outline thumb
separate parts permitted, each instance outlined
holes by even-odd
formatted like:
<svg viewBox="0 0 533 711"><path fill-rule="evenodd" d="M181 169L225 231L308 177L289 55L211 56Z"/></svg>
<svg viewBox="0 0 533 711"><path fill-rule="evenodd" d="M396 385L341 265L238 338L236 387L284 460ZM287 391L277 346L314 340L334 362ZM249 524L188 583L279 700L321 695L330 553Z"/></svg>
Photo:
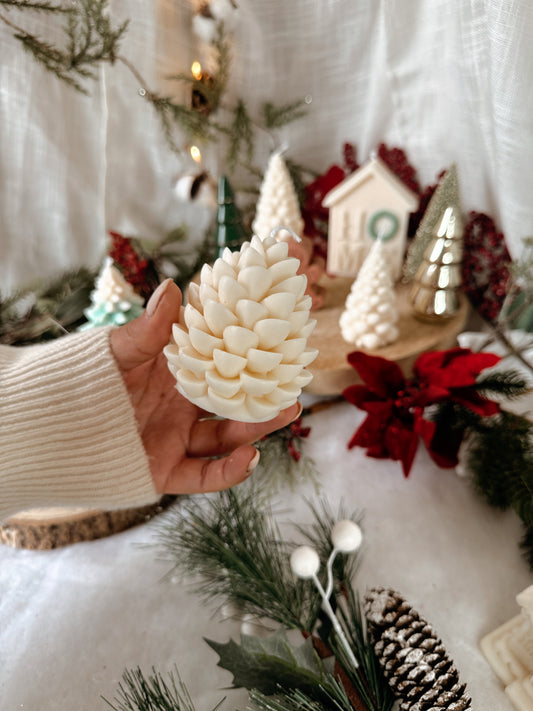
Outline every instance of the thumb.
<svg viewBox="0 0 533 711"><path fill-rule="evenodd" d="M169 341L173 323L178 321L182 298L180 290L170 277L160 284L150 297L144 312L140 317L111 332L110 340L112 352L120 369L124 372L155 358Z"/></svg>

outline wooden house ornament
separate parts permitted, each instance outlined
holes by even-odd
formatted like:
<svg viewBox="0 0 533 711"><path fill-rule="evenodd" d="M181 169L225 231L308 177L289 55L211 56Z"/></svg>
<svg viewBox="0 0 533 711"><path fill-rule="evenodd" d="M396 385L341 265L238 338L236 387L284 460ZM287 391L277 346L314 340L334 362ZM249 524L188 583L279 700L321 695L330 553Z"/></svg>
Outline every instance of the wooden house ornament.
<svg viewBox="0 0 533 711"><path fill-rule="evenodd" d="M372 157L367 163L344 180L326 195L322 204L329 209L329 225L327 270L332 274L340 276L356 276L375 240L379 238L384 241L393 279L400 279L404 256L409 215L418 208L419 198L377 157Z"/></svg>

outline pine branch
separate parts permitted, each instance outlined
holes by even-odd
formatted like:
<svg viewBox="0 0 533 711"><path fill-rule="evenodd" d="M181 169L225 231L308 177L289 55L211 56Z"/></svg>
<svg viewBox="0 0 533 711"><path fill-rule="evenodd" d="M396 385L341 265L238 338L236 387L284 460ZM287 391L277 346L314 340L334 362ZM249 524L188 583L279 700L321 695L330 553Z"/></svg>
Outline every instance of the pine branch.
<svg viewBox="0 0 533 711"><path fill-rule="evenodd" d="M512 505L527 524L531 517L531 483L533 479L533 424L525 418L502 410L496 417L480 419L475 429L471 428L467 457L467 468L471 473L474 486L490 505L503 509Z"/></svg>
<svg viewBox="0 0 533 711"><path fill-rule="evenodd" d="M289 629L297 629L310 632L317 618L320 606L310 582L296 579L291 571L289 557L290 547L281 541L278 528L266 511L265 505L256 489L241 486L204 499L201 503L197 501L185 505L185 510L162 522L159 531L159 543L176 568L199 577L197 591L205 600L233 601L243 608L244 612L259 617L265 616Z"/></svg>
<svg viewBox="0 0 533 711"><path fill-rule="evenodd" d="M302 99L279 106L276 106L269 102L264 103L262 111L264 124L266 129L270 130L280 128L306 115L307 109L305 102Z"/></svg>
<svg viewBox="0 0 533 711"><path fill-rule="evenodd" d="M375 709L381 711L390 711L394 702L394 697L386 681L370 640L359 596L351 587L347 587L344 592L343 600L339 607L339 614L349 642L360 665L359 670L353 671L347 661L344 659L344 669L358 693L370 709ZM343 652L336 644L332 643L336 656L341 660L344 656Z"/></svg>
<svg viewBox="0 0 533 711"><path fill-rule="evenodd" d="M274 696L268 696L255 689L250 692L250 699L253 708L259 711L354 711L350 701L342 685L335 679L331 677L328 684L328 688L323 690L323 695L320 702L298 689L280 692Z"/></svg>
<svg viewBox="0 0 533 711"><path fill-rule="evenodd" d="M480 391L483 395L492 393L500 395L508 399L512 399L520 397L528 392L528 385L520 373L512 369L507 371L495 371L487 375L481 377L476 383L476 389Z"/></svg>
<svg viewBox="0 0 533 711"><path fill-rule="evenodd" d="M228 131L229 139L229 145L226 159L230 167L233 168L237 162L242 145L244 144L244 149L247 163L251 163L253 156L253 133L252 122L245 105L243 101L239 99L235 108L233 121Z"/></svg>
<svg viewBox="0 0 533 711"><path fill-rule="evenodd" d="M80 269L69 273L54 281L36 288L30 287L20 290L8 298L0 299L0 343L11 345L22 345L50 339L64 334L66 330L76 326L84 320L83 312L90 304L90 293L94 285L95 273L86 269Z"/></svg>
<svg viewBox="0 0 533 711"><path fill-rule="evenodd" d="M195 711L195 707L186 686L182 681L177 670L169 673L167 681L161 673L152 668L152 674L146 677L139 667L132 670L126 670L123 674L122 681L119 685L116 697L111 702L104 698L102 699L115 711ZM217 711L225 699L222 699L211 711Z"/></svg>

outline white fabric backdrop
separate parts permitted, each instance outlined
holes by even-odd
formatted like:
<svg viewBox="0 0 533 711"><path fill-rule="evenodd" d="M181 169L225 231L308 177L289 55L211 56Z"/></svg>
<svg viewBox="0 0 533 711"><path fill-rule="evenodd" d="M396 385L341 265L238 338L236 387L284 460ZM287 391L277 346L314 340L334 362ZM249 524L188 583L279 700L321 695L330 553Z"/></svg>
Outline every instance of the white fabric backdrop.
<svg viewBox="0 0 533 711"><path fill-rule="evenodd" d="M230 93L244 97L252 113L265 100L281 103L310 94L313 98L308 117L282 130L277 140L288 143L288 156L320 171L339 160L343 141L356 143L362 161L380 141L405 148L425 185L452 162L457 162L464 208L488 211L503 229L514 257L520 254L522 237L533 233L532 193L533 41L533 5L527 0L505 3L495 0L358 0L268 0L239 0ZM188 165L169 152L152 108L138 96L138 84L123 65L104 68L91 86L91 97L79 96L40 67L21 49L8 27L0 21L0 290L5 292L34 279L62 274L68 267L84 264L98 265L104 250L108 228L155 239L187 219L205 228L207 216L177 202L172 191L173 181ZM131 20L121 51L141 72L149 86L176 93L184 89L163 78L188 69L199 51L191 30L190 4L184 0L111 0L113 21ZM42 14L31 18L9 10L8 18L47 37L56 35ZM216 173L223 167L215 148L203 153L207 166ZM258 151L257 162L265 167L270 147L267 139Z"/></svg>

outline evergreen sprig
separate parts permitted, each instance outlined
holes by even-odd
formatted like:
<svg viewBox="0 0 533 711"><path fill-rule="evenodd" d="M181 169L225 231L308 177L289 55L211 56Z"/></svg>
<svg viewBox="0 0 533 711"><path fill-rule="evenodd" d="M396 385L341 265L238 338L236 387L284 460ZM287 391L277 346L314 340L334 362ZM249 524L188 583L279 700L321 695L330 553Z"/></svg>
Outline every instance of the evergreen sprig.
<svg viewBox="0 0 533 711"><path fill-rule="evenodd" d="M320 604L313 592L312 582L295 579L289 563L290 546L282 541L278 528L273 519L260 505L261 497L257 489L240 486L239 491L231 489L200 501L186 503L183 510L170 515L162 522L158 532L159 541L166 555L173 563L175 567L195 576L199 582L195 589L203 599L236 603L245 612L257 617L267 617L289 629L298 629L310 633L318 616Z"/></svg>
<svg viewBox="0 0 533 711"><path fill-rule="evenodd" d="M18 9L25 9L40 12L60 13L65 14L74 12L73 7L67 7L45 0L0 0L0 5L10 7L14 7Z"/></svg>
<svg viewBox="0 0 533 711"><path fill-rule="evenodd" d="M342 685L333 677L329 675L327 687L322 687L322 694L320 700L313 698L308 694L299 689L288 690L276 695L267 695L256 689L251 690L249 696L253 708L259 711L353 711L353 707Z"/></svg>
<svg viewBox="0 0 533 711"><path fill-rule="evenodd" d="M266 102L263 106L262 112L265 128L269 130L278 129L289 123L299 119L305 116L307 112L307 107L304 100L298 100L279 106Z"/></svg>
<svg viewBox="0 0 533 711"><path fill-rule="evenodd" d="M169 673L166 680L160 672L153 668L151 674L147 677L138 666L137 668L124 672L115 697L112 701L102 699L115 711L195 711L195 707L186 686L181 679L177 669ZM225 699L222 699L211 711L217 711Z"/></svg>
<svg viewBox="0 0 533 711"><path fill-rule="evenodd" d="M90 294L94 286L95 272L84 268L67 273L60 278L36 287L32 286L18 291L8 297L0 298L0 343L8 345L20 345L29 344L58 337L84 321L84 311L90 304Z"/></svg>
<svg viewBox="0 0 533 711"><path fill-rule="evenodd" d="M65 40L63 46L57 46L18 26L2 16L0 18L14 29L14 36L33 57L36 61L62 81L81 93L88 94L84 81L95 78L98 65L102 63L115 63L120 43L128 24L127 20L116 27L112 26L108 13L108 0L78 0L76 4L66 7L44 2L21 2L7 3L21 10L46 11L66 15L66 21L64 27Z"/></svg>
<svg viewBox="0 0 533 711"><path fill-rule="evenodd" d="M366 624L358 594L354 590L351 586L346 586L340 599L338 613L343 625L344 630L351 647L360 665L359 670L353 670L345 656L345 652L334 636L330 643L335 656L342 661L345 672L359 695L369 709L375 709L381 711L390 711L394 702L394 696L385 678L368 636Z"/></svg>

